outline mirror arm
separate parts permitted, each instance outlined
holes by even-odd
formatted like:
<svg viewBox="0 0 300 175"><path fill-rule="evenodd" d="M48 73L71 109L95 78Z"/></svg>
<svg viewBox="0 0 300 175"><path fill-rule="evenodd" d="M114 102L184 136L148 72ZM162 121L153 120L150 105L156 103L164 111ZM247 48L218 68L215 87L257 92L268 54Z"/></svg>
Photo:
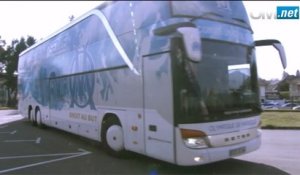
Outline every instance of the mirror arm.
<svg viewBox="0 0 300 175"><path fill-rule="evenodd" d="M197 62L201 61L202 56L201 49L201 36L199 31L195 24L191 22L182 22L178 23L172 24L165 26L159 27L153 30L153 33L158 36L164 36L169 35L178 36L182 38L187 56L191 61L196 62Z"/></svg>
<svg viewBox="0 0 300 175"><path fill-rule="evenodd" d="M156 35L161 36L163 36L171 34L175 32L176 32L177 29L181 27L195 27L195 24L194 24L190 22L180 22L182 23L178 23L165 26L154 29L153 33Z"/></svg>
<svg viewBox="0 0 300 175"><path fill-rule="evenodd" d="M200 33L198 30L198 28L192 27L182 27L177 29L177 32L181 34L183 41L186 53L189 59L194 62L198 62L201 61L202 57L201 47L201 38Z"/></svg>
<svg viewBox="0 0 300 175"><path fill-rule="evenodd" d="M258 40L254 42L254 45L257 46L267 46L272 45L276 43L281 44L280 41L273 39L269 39L271 40Z"/></svg>
<svg viewBox="0 0 300 175"><path fill-rule="evenodd" d="M254 45L257 46L273 46L278 52L280 56L281 62L284 69L285 69L287 65L286 61L286 57L284 49L282 46L281 42L277 40L271 39L267 40L258 40L254 42Z"/></svg>

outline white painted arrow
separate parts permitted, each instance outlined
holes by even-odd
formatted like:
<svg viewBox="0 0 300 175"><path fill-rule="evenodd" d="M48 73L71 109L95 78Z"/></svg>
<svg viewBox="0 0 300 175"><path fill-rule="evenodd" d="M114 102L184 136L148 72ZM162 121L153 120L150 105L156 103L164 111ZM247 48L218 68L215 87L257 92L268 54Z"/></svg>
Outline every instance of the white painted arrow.
<svg viewBox="0 0 300 175"><path fill-rule="evenodd" d="M35 140L4 140L3 142L9 143L14 142L36 142L34 143L39 144L41 141L41 137L39 137Z"/></svg>

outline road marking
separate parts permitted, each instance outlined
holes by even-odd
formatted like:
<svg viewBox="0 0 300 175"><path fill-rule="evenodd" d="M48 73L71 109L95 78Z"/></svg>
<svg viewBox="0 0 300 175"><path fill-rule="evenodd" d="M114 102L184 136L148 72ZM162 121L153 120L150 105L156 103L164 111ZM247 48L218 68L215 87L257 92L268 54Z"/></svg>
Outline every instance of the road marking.
<svg viewBox="0 0 300 175"><path fill-rule="evenodd" d="M16 133L18 131L16 130L15 130L11 132L0 132L0 134L12 134L12 135Z"/></svg>
<svg viewBox="0 0 300 175"><path fill-rule="evenodd" d="M41 157L45 157L62 156L67 156L65 157L59 158L51 160L45 161L40 162L26 165L21 166L8 169L0 170L0 173L6 173L11 172L13 171L22 169L36 166L46 164L60 161L77 157L84 156L92 153L83 149L79 149L77 150L81 152L67 153L47 154L36 155L18 156L0 157L0 160L13 159L28 158Z"/></svg>
<svg viewBox="0 0 300 175"><path fill-rule="evenodd" d="M2 125L4 126L0 126L0 129L6 128L8 125Z"/></svg>
<svg viewBox="0 0 300 175"><path fill-rule="evenodd" d="M33 155L17 156L16 156L0 157L0 160L13 159L28 158L44 157L48 157L61 156L76 155L80 153L92 153L83 149L79 149L77 150L81 152L66 153L62 153L48 154L43 154Z"/></svg>
<svg viewBox="0 0 300 175"><path fill-rule="evenodd" d="M35 140L4 140L3 142L7 143L18 142L36 142L34 143L39 144L41 141L41 137L39 137Z"/></svg>
<svg viewBox="0 0 300 175"><path fill-rule="evenodd" d="M37 138L35 143L38 144L40 143L41 139L41 137L39 137Z"/></svg>
<svg viewBox="0 0 300 175"><path fill-rule="evenodd" d="M14 130L16 131L13 131L9 134L14 134L18 131Z"/></svg>

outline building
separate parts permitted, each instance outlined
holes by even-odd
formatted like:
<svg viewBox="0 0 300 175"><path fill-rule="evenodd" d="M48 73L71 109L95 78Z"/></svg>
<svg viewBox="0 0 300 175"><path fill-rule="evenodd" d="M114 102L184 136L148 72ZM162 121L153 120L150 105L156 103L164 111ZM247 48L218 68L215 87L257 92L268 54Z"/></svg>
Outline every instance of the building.
<svg viewBox="0 0 300 175"><path fill-rule="evenodd" d="M289 85L289 89L290 99L294 101L297 100L295 101L300 101L300 76L288 76L286 81Z"/></svg>
<svg viewBox="0 0 300 175"><path fill-rule="evenodd" d="M270 100L279 100L280 98L279 92L277 88L280 81L278 80L274 80L268 81L263 79L259 79L258 81L259 85L260 99L261 101Z"/></svg>

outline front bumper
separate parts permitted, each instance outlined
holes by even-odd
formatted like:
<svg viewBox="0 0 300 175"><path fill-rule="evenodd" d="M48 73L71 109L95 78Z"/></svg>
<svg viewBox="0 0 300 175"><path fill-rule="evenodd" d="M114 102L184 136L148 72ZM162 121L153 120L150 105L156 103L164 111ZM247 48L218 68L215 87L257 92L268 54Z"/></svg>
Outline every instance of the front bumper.
<svg viewBox="0 0 300 175"><path fill-rule="evenodd" d="M233 157L251 152L256 150L260 147L261 143L261 134L259 134L254 138L248 141L236 144L225 146L209 148L199 149L192 149L185 146L181 138L179 129L176 129L176 164L184 166L200 165L223 160Z"/></svg>

